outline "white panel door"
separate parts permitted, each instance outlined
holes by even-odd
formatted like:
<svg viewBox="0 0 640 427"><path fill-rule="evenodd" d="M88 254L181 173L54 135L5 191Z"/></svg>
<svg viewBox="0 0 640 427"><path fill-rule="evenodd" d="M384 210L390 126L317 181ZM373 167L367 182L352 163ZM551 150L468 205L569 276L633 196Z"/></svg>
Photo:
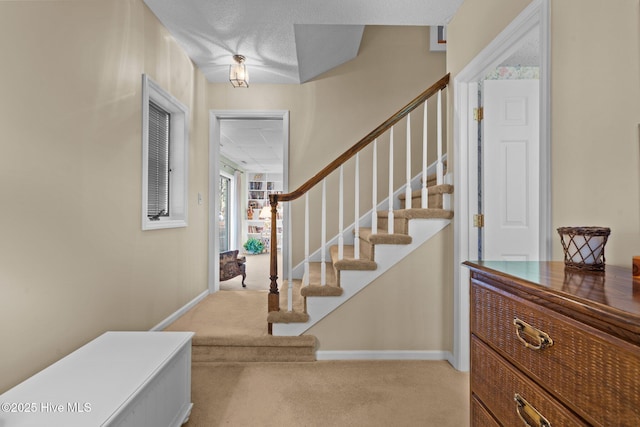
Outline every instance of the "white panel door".
<svg viewBox="0 0 640 427"><path fill-rule="evenodd" d="M488 260L538 260L539 251L539 80L486 80L484 84L483 92L484 104L484 132L483 161L484 181L483 190L484 222L483 259Z"/></svg>

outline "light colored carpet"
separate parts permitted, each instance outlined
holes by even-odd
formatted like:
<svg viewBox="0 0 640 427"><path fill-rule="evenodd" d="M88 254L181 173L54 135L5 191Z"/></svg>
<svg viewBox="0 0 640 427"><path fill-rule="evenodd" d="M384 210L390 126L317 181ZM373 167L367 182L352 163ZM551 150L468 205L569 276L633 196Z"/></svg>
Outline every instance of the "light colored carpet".
<svg viewBox="0 0 640 427"><path fill-rule="evenodd" d="M457 427L469 425L469 374L456 371L445 361L328 361L306 362L255 362L201 362L192 364L192 400L194 407L187 427L238 426L324 426L426 426ZM268 285L268 255L253 263L257 265L261 259L266 259L267 279L265 285L257 284L261 290L242 289L239 280L236 287L227 281L233 291L218 292L207 297L165 329L197 332L193 342L224 338L245 340L252 336L260 340L268 339L266 322ZM281 292L281 306L286 308L286 292Z"/></svg>
<svg viewBox="0 0 640 427"><path fill-rule="evenodd" d="M220 282L220 290L268 290L270 285L270 265L270 253L264 253L256 255L240 254L246 257L246 271L247 275L245 281L246 288L241 287L242 277L240 276L230 279L226 281ZM282 278L282 255L278 252L278 276ZM277 281L281 286L281 278Z"/></svg>
<svg viewBox="0 0 640 427"><path fill-rule="evenodd" d="M203 336L261 336L267 334L267 305L268 291L241 290L229 291L222 291L210 294L165 329L169 331L194 331L197 337Z"/></svg>
<svg viewBox="0 0 640 427"><path fill-rule="evenodd" d="M322 361L320 362L276 363L215 363L199 364L192 369L192 400L194 404L188 427L234 426L419 426L460 427L469 425L469 375L455 371L446 361Z"/></svg>

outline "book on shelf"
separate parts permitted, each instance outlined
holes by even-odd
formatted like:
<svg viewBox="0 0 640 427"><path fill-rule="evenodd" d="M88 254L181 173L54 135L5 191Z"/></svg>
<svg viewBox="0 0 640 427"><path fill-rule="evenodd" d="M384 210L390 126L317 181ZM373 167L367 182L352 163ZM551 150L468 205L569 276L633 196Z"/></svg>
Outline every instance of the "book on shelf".
<svg viewBox="0 0 640 427"><path fill-rule="evenodd" d="M248 233L254 233L252 234L262 233L263 229L263 227L251 225L249 225L248 228Z"/></svg>

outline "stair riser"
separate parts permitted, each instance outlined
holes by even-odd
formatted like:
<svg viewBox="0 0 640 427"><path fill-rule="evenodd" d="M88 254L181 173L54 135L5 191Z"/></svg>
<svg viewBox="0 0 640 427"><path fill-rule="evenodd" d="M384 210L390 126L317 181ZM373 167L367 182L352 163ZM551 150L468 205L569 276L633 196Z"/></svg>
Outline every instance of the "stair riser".
<svg viewBox="0 0 640 427"><path fill-rule="evenodd" d="M373 262L374 258L374 245L373 245L367 241L363 240L359 240L360 254L360 258L365 259L372 260Z"/></svg>
<svg viewBox="0 0 640 427"><path fill-rule="evenodd" d="M443 194L430 194L428 197L428 208L442 208L443 200ZM412 197L412 208L422 208L422 200L420 196ZM404 201L402 205L405 205ZM402 206L405 208L407 206Z"/></svg>
<svg viewBox="0 0 640 427"><path fill-rule="evenodd" d="M404 218L394 218L394 234L408 234L408 220ZM388 226L388 218L382 217L384 218L378 218L378 229L383 230L387 230Z"/></svg>
<svg viewBox="0 0 640 427"><path fill-rule="evenodd" d="M316 361L315 348L305 347L290 347L286 348L280 347L259 347L241 346L227 347L199 345L200 346L192 346L192 363L215 362L291 362Z"/></svg>

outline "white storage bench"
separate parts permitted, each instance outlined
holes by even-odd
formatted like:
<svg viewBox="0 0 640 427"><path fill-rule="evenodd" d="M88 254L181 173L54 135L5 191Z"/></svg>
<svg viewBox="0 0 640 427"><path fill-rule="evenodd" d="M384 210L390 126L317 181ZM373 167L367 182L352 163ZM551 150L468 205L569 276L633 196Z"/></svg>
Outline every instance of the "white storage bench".
<svg viewBox="0 0 640 427"><path fill-rule="evenodd" d="M107 332L8 391L0 396L0 427L42 426L88 427L95 426L173 427L182 425L188 418L192 407L191 398L191 344L192 332Z"/></svg>

